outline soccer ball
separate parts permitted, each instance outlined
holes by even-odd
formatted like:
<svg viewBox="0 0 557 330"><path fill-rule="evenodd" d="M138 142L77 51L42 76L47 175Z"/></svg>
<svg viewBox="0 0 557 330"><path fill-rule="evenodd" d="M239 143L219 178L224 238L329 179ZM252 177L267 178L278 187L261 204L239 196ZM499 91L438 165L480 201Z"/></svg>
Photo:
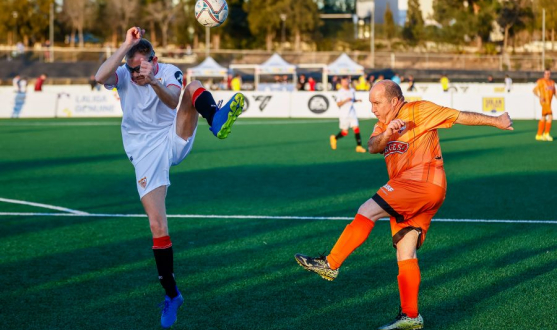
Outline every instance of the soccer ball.
<svg viewBox="0 0 557 330"><path fill-rule="evenodd" d="M226 19L228 15L228 6L225 0L197 0L195 7L195 15L198 22L204 26L209 27L216 27L221 25Z"/></svg>

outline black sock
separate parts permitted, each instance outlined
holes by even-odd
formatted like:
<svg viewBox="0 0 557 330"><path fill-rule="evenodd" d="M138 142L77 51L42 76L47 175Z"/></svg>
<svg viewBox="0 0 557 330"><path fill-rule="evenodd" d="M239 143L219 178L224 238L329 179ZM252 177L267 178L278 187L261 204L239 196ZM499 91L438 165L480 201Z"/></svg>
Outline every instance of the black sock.
<svg viewBox="0 0 557 330"><path fill-rule="evenodd" d="M335 137L337 140L344 137L344 135L342 135L342 131L338 133Z"/></svg>
<svg viewBox="0 0 557 330"><path fill-rule="evenodd" d="M168 248L160 249L153 249L154 254L160 281L161 284L165 290L167 296L173 298L178 295L173 270L173 253L172 246Z"/></svg>
<svg viewBox="0 0 557 330"><path fill-rule="evenodd" d="M361 137L360 133L355 133L355 135L356 141L358 146L361 146Z"/></svg>
<svg viewBox="0 0 557 330"><path fill-rule="evenodd" d="M203 90L200 95L199 94L195 100L194 106L197 111L201 114L203 118L205 118L210 126L212 126L212 122L217 108L216 103L211 93L205 90Z"/></svg>

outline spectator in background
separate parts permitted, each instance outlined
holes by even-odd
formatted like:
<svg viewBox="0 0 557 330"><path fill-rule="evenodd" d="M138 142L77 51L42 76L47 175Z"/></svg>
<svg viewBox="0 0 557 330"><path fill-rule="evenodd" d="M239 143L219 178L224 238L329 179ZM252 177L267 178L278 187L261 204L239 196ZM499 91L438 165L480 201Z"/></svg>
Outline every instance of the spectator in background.
<svg viewBox="0 0 557 330"><path fill-rule="evenodd" d="M308 79L307 86L307 90L310 91L315 91L316 82L315 81L313 77L309 77Z"/></svg>
<svg viewBox="0 0 557 330"><path fill-rule="evenodd" d="M413 92L418 90L416 88L415 85L414 77L411 75L408 76L408 77L408 86L407 91L409 92Z"/></svg>
<svg viewBox="0 0 557 330"><path fill-rule="evenodd" d="M231 89L234 91L240 91L241 89L242 82L241 75L237 73L231 81Z"/></svg>
<svg viewBox="0 0 557 330"><path fill-rule="evenodd" d="M448 92L449 88L449 84L450 82L448 77L446 76L448 75L443 74L440 79L440 83L442 88L444 92Z"/></svg>
<svg viewBox="0 0 557 330"><path fill-rule="evenodd" d="M370 75L368 78L368 82L371 90L371 88L372 88L375 82L375 78L376 79L374 75Z"/></svg>
<svg viewBox="0 0 557 330"><path fill-rule="evenodd" d="M367 80L366 79L365 75L363 75L358 78L358 81L355 89L358 91L369 91L370 87L370 86Z"/></svg>
<svg viewBox="0 0 557 330"><path fill-rule="evenodd" d="M34 86L34 91L42 91L42 86L47 77L46 74L41 74L37 79Z"/></svg>
<svg viewBox="0 0 557 330"><path fill-rule="evenodd" d="M385 79L383 74L380 74L375 82L376 83Z"/></svg>
<svg viewBox="0 0 557 330"><path fill-rule="evenodd" d="M512 88L512 80L507 73L505 76L504 82L505 84L505 90L508 92L510 92Z"/></svg>
<svg viewBox="0 0 557 330"><path fill-rule="evenodd" d="M299 77L297 85L297 90L306 90L306 85L307 83L306 78L304 74L301 74Z"/></svg>
<svg viewBox="0 0 557 330"><path fill-rule="evenodd" d="M338 90L340 86L338 76L333 76L331 80L331 85L333 90Z"/></svg>
<svg viewBox="0 0 557 330"><path fill-rule="evenodd" d="M96 80L94 75L91 75L89 79L89 83L91 87L91 91L95 90L95 88L98 92L100 90L100 86Z"/></svg>
<svg viewBox="0 0 557 330"><path fill-rule="evenodd" d="M399 75L395 72L393 77L390 79L398 85L402 84L401 83L401 79Z"/></svg>
<svg viewBox="0 0 557 330"><path fill-rule="evenodd" d="M227 76L226 87L227 90L231 90L232 89L231 86L231 82L233 78L232 74L229 73Z"/></svg>
<svg viewBox="0 0 557 330"><path fill-rule="evenodd" d="M487 82L490 83L494 83L494 79L492 75L489 75L487 79Z"/></svg>
<svg viewBox="0 0 557 330"><path fill-rule="evenodd" d="M20 92L19 83L21 76L19 75L17 75L13 78L12 83L14 89L14 93L15 92L17 93Z"/></svg>

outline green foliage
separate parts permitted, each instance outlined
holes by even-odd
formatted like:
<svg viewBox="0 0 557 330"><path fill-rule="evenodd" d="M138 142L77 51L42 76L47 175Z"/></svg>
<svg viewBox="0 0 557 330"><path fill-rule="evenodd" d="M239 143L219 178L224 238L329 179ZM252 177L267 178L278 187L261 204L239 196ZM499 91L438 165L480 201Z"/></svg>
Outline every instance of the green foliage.
<svg viewBox="0 0 557 330"><path fill-rule="evenodd" d="M396 37L396 25L394 21L393 14L390 8L390 6L387 2L386 12L385 10L384 19L384 29L385 35L388 40L390 40Z"/></svg>
<svg viewBox="0 0 557 330"><path fill-rule="evenodd" d="M404 26L402 32L402 36L405 40L411 44L417 44L422 41L423 35L424 23L420 7L419 0L409 0L408 5L407 18Z"/></svg>

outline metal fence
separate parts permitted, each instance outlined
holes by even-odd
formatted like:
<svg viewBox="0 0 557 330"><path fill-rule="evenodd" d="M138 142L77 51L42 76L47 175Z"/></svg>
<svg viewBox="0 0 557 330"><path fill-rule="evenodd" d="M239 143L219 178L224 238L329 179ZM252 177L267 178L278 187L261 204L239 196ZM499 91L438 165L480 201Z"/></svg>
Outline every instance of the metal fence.
<svg viewBox="0 0 557 330"><path fill-rule="evenodd" d="M451 54L429 53L415 53L375 52L374 59L369 52L355 51L347 53L350 57L366 68L417 69L474 70L507 71L540 71L544 68L557 69L557 53L547 55L543 64L541 54L509 55ZM101 48L79 48L61 47L25 49L14 47L0 46L0 60L5 61L17 59L31 62L35 61L42 62L101 62L113 53L116 49L111 47ZM160 61L194 65L200 62L208 55L212 56L218 62L225 66L232 64L259 64L268 59L275 52L270 52L258 50L214 50L208 51L204 49L189 50L169 47L165 49L156 48ZM335 60L343 52L315 52L307 51L301 52L285 51L280 53L285 60L294 64L310 64L321 63L328 64Z"/></svg>

